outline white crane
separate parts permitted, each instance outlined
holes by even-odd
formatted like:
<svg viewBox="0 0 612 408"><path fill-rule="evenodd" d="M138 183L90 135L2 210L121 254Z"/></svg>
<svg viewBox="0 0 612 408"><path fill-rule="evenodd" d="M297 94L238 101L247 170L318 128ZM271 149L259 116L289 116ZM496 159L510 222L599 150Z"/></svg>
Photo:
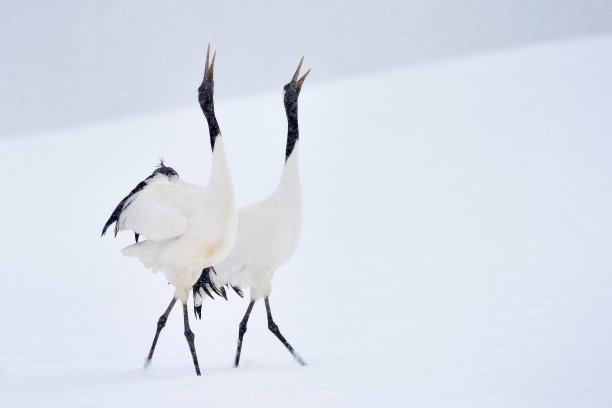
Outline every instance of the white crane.
<svg viewBox="0 0 612 408"><path fill-rule="evenodd" d="M215 116L213 97L214 90L213 73L216 52L209 67L210 44L207 53L204 77L199 90L199 102L208 122L212 152L212 168L208 185L204 187L182 181L174 170L163 164L135 188L120 202L103 228L102 235L115 222L115 235L122 230L131 230L135 232L136 243L123 249L122 254L139 259L147 268L163 272L168 282L175 287L175 293L168 307L157 323L157 330L145 366L150 364L159 336L176 301L180 300L183 305L184 331L192 356L197 376L200 372L194 344L194 335L189 326L187 304L190 289L201 274L203 269L221 262L231 250L236 237L237 217L233 187L223 142ZM139 235L145 236L146 240L138 242Z"/></svg>
<svg viewBox="0 0 612 408"><path fill-rule="evenodd" d="M292 79L284 88L284 102L288 125L285 165L278 187L271 196L262 201L238 210L238 227L236 241L230 255L221 262L205 270L193 289L194 295L194 310L197 317L201 317L201 304L206 295L210 295L209 288L226 297L223 285L231 285L238 294L242 296L241 288L249 287L251 300L239 327L239 334L234 366L239 366L242 343L251 311L256 301L263 297L265 302L269 329L291 353L298 363L305 365L303 360L284 337L273 320L269 302L272 278L277 269L290 259L297 248L301 232L302 198L298 164L299 142L298 115L298 97L303 83L310 70L298 80L299 73L302 63L303 57ZM220 292L215 286L221 287Z"/></svg>

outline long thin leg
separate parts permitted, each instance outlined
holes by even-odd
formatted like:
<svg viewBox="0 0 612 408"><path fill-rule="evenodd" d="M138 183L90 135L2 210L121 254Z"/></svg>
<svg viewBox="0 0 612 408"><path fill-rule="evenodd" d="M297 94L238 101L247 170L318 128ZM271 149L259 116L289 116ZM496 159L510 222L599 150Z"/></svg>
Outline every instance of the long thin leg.
<svg viewBox="0 0 612 408"><path fill-rule="evenodd" d="M161 331L164 327L166 323L168 316L172 309L177 299L173 298L168 307L164 313L159 319L157 325L157 329L150 351L146 361L145 362L145 368L149 366L151 362L156 345Z"/></svg>
<svg viewBox="0 0 612 408"><path fill-rule="evenodd" d="M277 337L290 352L298 363L303 366L306 365L305 361L301 358L293 348L283 336L280 331L278 327L273 320L269 303L268 296L265 299L265 304L267 312L268 326L269 330Z"/></svg>
<svg viewBox="0 0 612 408"><path fill-rule="evenodd" d="M240 359L243 337L247 329L247 324L250 314L255 303L255 301L251 301L243 318L239 326L239 336L237 344L237 349L236 353L234 366L238 368Z"/></svg>
<svg viewBox="0 0 612 408"><path fill-rule="evenodd" d="M184 325L185 330L184 333L188 343L191 353L197 375L200 376L201 374L196 353L194 342L195 335L191 330L189 325L188 316L188 312L186 303L183 303Z"/></svg>

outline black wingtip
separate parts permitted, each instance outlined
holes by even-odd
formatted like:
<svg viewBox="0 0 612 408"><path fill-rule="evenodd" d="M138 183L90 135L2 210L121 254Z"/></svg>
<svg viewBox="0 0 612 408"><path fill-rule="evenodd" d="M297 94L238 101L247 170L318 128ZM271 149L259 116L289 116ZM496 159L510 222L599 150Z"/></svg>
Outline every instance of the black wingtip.
<svg viewBox="0 0 612 408"><path fill-rule="evenodd" d="M104 236L107 230L113 223L115 224L114 231L115 238L119 231L119 219L123 210L131 204L126 204L131 197L145 188L149 181L158 174L162 174L170 178L171 176L179 177L178 173L173 168L166 166L163 159L160 159L160 163L150 176L149 176L144 180L139 183L136 187L132 189L128 195L122 199L120 203L118 204L105 224L103 228L101 236ZM136 242L138 242L138 237L136 237Z"/></svg>
<svg viewBox="0 0 612 408"><path fill-rule="evenodd" d="M114 221L114 216L113 218L114 212L112 216L108 219L103 228L101 235L101 237L105 235L107 230L109 227Z"/></svg>
<svg viewBox="0 0 612 408"><path fill-rule="evenodd" d="M202 284L200 288L212 299L214 299L214 297L207 287L207 284Z"/></svg>
<svg viewBox="0 0 612 408"><path fill-rule="evenodd" d="M217 287L212 280L210 272L212 271L216 276L217 273L213 266L206 268L203 271L202 275L204 283L208 285L217 295L221 296L226 297L218 287L217 289Z"/></svg>
<svg viewBox="0 0 612 408"><path fill-rule="evenodd" d="M195 295L201 292L199 291L201 290L212 299L214 299L213 292L222 297L228 301L227 292L223 286L219 287L216 286L211 278L211 271L216 274L216 272L213 267L208 267L203 269L199 278L192 288L194 296L194 312L195 310ZM237 293L241 296L242 292L238 289ZM233 289L236 291L236 288Z"/></svg>
<svg viewBox="0 0 612 408"><path fill-rule="evenodd" d="M214 298L209 290L209 288L207 288L207 284L209 275L209 268L204 268L202 271L200 276L192 288L194 296L201 289L209 296L213 299L215 299Z"/></svg>
<svg viewBox="0 0 612 408"><path fill-rule="evenodd" d="M194 304L194 312L196 319L201 320L201 315L202 305L198 306L195 305L195 303ZM194 303L195 301L194 299Z"/></svg>
<svg viewBox="0 0 612 408"><path fill-rule="evenodd" d="M201 315L202 305L201 303L198 307L196 304L196 295L199 295L199 291L200 287L197 282L192 288L193 296L194 308L194 312L196 319L201 319ZM206 291L205 287L204 290Z"/></svg>
<svg viewBox="0 0 612 408"><path fill-rule="evenodd" d="M235 292L236 294L242 298L244 297L244 295L241 289L241 288L235 286L231 286L231 287Z"/></svg>
<svg viewBox="0 0 612 408"><path fill-rule="evenodd" d="M211 280L209 283L210 288L217 294L217 295L225 297L227 300L225 293L224 295L224 290L222 286L221 289L217 288L217 287Z"/></svg>

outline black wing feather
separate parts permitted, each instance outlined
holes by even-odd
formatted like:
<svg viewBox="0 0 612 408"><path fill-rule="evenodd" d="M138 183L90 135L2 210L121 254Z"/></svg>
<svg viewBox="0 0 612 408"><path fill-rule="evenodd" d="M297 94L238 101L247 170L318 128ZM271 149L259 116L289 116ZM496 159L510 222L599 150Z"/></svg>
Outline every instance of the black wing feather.
<svg viewBox="0 0 612 408"><path fill-rule="evenodd" d="M146 179L138 184L117 206L112 213L110 217L104 226L101 236L104 236L107 230L113 223L117 223L127 201L135 194L141 191L148 183L148 180L153 176L151 176ZM114 235L116 236L118 232L118 224L115 225Z"/></svg>
<svg viewBox="0 0 612 408"><path fill-rule="evenodd" d="M116 236L118 232L118 221L123 210L127 207L126 202L135 194L141 191L149 182L155 176L160 173L166 175L169 179L172 175L178 177L178 173L170 167L164 166L163 159L157 169L149 176L138 184L117 206L104 226L102 232L101 236L104 236L108 228L115 222L114 235ZM135 238L138 243L138 235L136 232Z"/></svg>
<svg viewBox="0 0 612 408"><path fill-rule="evenodd" d="M218 288L214 283L211 278L211 272L216 273L213 267L208 267L203 269L201 275L193 286L192 291L194 298L194 313L198 319L201 318L201 310L202 306L195 306L195 295L198 294L201 288L210 298L214 299L210 290L211 290L218 295L224 297L227 301L227 294L224 287Z"/></svg>
<svg viewBox="0 0 612 408"><path fill-rule="evenodd" d="M244 295L241 289L241 288L235 286L231 286L231 287L235 292L237 294L242 298L244 297Z"/></svg>

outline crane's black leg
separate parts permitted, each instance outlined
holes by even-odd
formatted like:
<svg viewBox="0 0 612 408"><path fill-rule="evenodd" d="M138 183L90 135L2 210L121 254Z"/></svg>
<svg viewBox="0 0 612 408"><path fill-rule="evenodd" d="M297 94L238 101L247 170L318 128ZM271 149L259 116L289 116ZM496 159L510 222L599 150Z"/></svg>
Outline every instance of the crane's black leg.
<svg viewBox="0 0 612 408"><path fill-rule="evenodd" d="M153 355L158 339L159 335L161 331L164 327L166 323L168 316L174 305L176 301L174 297L168 307L164 313L159 319L157 325L157 329L150 351L146 361L145 362L145 368L150 365Z"/></svg>
<svg viewBox="0 0 612 408"><path fill-rule="evenodd" d="M186 303L183 303L184 325L184 329L185 329L184 333L188 343L191 353L197 375L200 376L201 374L196 353L194 342L195 335L191 330L189 325L188 316L188 312Z"/></svg>
<svg viewBox="0 0 612 408"><path fill-rule="evenodd" d="M265 299L265 304L267 312L268 326L269 330L277 337L290 352L298 363L301 365L306 365L305 361L301 358L293 348L282 335L278 327L273 320L269 303L269 300L267 296Z"/></svg>
<svg viewBox="0 0 612 408"><path fill-rule="evenodd" d="M247 324L250 314L255 303L255 301L251 301L243 318L239 326L239 336L237 344L237 348L234 365L237 367L239 366L239 363L242 345L243 337L247 329Z"/></svg>

